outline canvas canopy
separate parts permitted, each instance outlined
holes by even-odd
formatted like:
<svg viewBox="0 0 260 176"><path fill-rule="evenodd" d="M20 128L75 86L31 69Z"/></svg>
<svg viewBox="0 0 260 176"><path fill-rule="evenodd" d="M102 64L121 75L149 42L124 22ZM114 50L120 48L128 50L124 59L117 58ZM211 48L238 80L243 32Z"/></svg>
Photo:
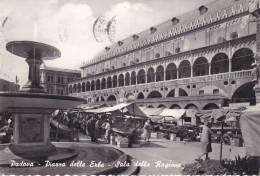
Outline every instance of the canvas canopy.
<svg viewBox="0 0 260 176"><path fill-rule="evenodd" d="M162 118L167 121L180 120L181 118L190 117L192 118L196 116L195 115L197 111L198 110L192 109L172 109L164 108L162 109L157 111L150 115L151 116L159 116L161 121Z"/></svg>
<svg viewBox="0 0 260 176"><path fill-rule="evenodd" d="M85 112L96 113L105 113L112 112L124 109L127 109L129 115L135 116L139 118L146 118L144 119L148 118L138 106L134 103L122 103L111 107L104 107L96 109L86 110L85 111Z"/></svg>
<svg viewBox="0 0 260 176"><path fill-rule="evenodd" d="M246 154L249 156L255 156L259 157L260 155L260 148L259 150L260 142L259 138L260 134L260 127L259 129L260 123L260 104L256 104L258 105L249 108L242 113L239 120L241 130L243 137L243 138L245 145Z"/></svg>

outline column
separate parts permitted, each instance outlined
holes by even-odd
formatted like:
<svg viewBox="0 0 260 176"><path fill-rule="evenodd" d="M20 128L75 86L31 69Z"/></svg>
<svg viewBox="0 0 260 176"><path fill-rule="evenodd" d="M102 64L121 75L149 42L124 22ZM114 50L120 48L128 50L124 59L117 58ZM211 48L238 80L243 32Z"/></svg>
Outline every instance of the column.
<svg viewBox="0 0 260 176"><path fill-rule="evenodd" d="M209 75L211 75L211 63L209 63Z"/></svg>
<svg viewBox="0 0 260 176"><path fill-rule="evenodd" d="M255 56L255 62L256 62L254 70L255 79L254 83L255 83L254 89L256 98L256 104L259 103L260 103L260 79L259 74L260 60L259 56L260 58L260 6L258 1L254 1L252 2L251 3L251 7L250 5L249 11L257 20L257 25L256 43L256 52L254 58Z"/></svg>

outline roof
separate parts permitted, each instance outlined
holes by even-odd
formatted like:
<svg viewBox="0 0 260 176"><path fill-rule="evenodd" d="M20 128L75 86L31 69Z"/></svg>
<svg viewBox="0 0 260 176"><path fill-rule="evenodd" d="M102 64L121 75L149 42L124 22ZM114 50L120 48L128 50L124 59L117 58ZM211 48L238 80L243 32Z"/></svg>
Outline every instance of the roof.
<svg viewBox="0 0 260 176"><path fill-rule="evenodd" d="M76 73L81 74L81 71L79 70L66 69L62 68L52 67L43 66L39 69L43 70L56 71L61 72Z"/></svg>
<svg viewBox="0 0 260 176"><path fill-rule="evenodd" d="M184 32L195 29L202 26L224 19L228 17L236 15L243 12L248 11L248 4L247 0L217 0L207 4L199 7L191 11L171 19L156 26L154 26L138 34L134 34L134 35L118 42L114 43L100 51L92 60L88 62L85 66L102 61L109 58L147 45L162 40L176 36ZM201 7L206 7L207 11L201 15L199 9L204 9ZM178 22L174 23L176 18Z"/></svg>

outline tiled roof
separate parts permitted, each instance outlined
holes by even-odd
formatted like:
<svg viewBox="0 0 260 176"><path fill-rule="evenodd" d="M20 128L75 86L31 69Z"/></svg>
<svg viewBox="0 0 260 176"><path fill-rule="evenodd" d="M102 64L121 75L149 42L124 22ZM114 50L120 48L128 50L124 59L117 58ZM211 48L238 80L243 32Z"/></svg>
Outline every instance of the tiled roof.
<svg viewBox="0 0 260 176"><path fill-rule="evenodd" d="M248 0L217 0L203 6L208 10L204 14L200 14L199 7L191 11L181 15L173 18L176 18L180 21L176 24L173 23L172 19L153 27L156 31L151 33L151 28L142 32L134 35L139 37L137 38L129 37L121 41L120 45L116 42L100 51L91 61L86 64L87 65L92 64L123 53L128 51L133 50L151 43L172 37L177 36L182 33L202 26L208 24L218 21L223 19L243 12L248 11Z"/></svg>

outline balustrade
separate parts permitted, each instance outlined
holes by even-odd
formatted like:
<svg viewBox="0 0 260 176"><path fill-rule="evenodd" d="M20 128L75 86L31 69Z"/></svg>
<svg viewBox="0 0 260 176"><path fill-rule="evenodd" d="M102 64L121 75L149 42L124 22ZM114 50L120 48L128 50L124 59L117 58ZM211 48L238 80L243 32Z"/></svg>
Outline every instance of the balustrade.
<svg viewBox="0 0 260 176"><path fill-rule="evenodd" d="M179 84L186 84L202 82L214 81L232 79L245 78L252 77L252 71L250 70L243 70L241 71L231 72L215 74L211 75L201 76L189 78L184 78L180 79L170 80L158 82L153 82L144 84L132 85L120 87L113 88L107 89L103 89L105 90L103 91L98 91L99 94L100 93L104 93L104 91L106 92L107 93L114 93L118 91L118 89L130 90L137 89L137 90L146 89L153 87L155 88L156 87L169 86ZM86 91L88 92L75 93L71 93L72 96L77 96L81 95L81 93L85 94L89 92L94 92L92 91ZM94 91L96 94L97 92Z"/></svg>

